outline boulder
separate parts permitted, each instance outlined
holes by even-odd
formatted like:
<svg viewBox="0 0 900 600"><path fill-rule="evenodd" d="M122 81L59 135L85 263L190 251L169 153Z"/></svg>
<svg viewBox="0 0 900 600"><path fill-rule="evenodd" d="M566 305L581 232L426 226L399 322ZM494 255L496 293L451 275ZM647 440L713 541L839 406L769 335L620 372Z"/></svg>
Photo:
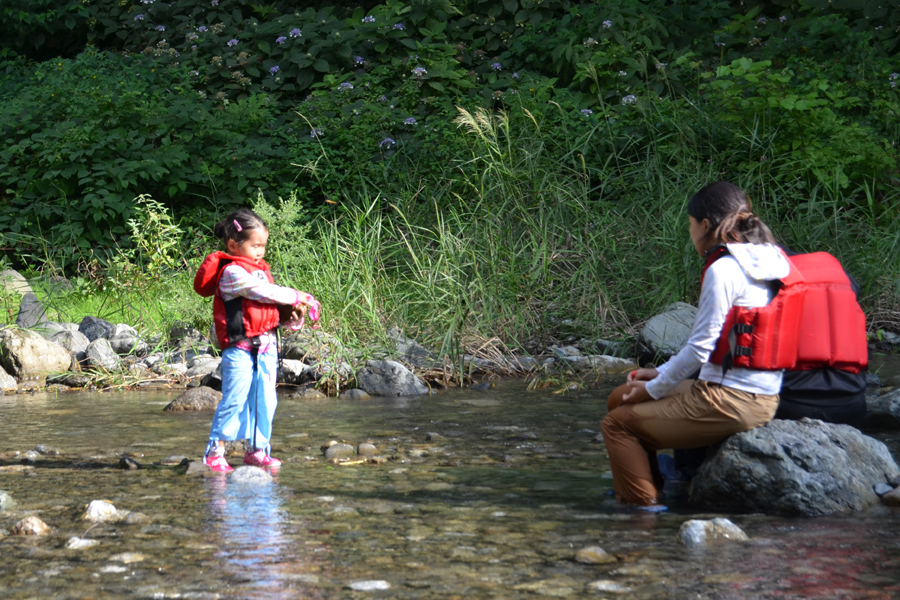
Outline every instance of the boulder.
<svg viewBox="0 0 900 600"><path fill-rule="evenodd" d="M101 338L108 338L115 330L115 326L111 323L105 320L95 317L85 316L79 325L79 331L87 337L91 342Z"/></svg>
<svg viewBox="0 0 900 600"><path fill-rule="evenodd" d="M0 390L13 390L17 389L17 382L15 378L10 375L0 366Z"/></svg>
<svg viewBox="0 0 900 600"><path fill-rule="evenodd" d="M116 324L113 331L108 338L113 351L121 355L129 355L144 356L148 353L149 347L147 343L141 339L137 331L133 328L125 324Z"/></svg>
<svg viewBox="0 0 900 600"><path fill-rule="evenodd" d="M108 339L100 337L96 339L89 344L85 352L85 360L86 366L95 370L102 369L109 371L113 371L119 368L121 364L121 360L111 347Z"/></svg>
<svg viewBox="0 0 900 600"><path fill-rule="evenodd" d="M423 346L413 339L405 335L397 326L390 328L387 332L387 336L396 344L397 352L400 356L410 363L418 367L430 366L435 363L435 358L433 354Z"/></svg>
<svg viewBox="0 0 900 600"><path fill-rule="evenodd" d="M25 278L15 270L8 269L0 272L0 284L6 292L14 292L20 294L34 293L32 289Z"/></svg>
<svg viewBox="0 0 900 600"><path fill-rule="evenodd" d="M677 302L667 306L664 312L653 317L646 323L641 332L641 339L649 352L662 358L668 358L675 355L680 349L686 345L693 327L697 312L697 308L685 303Z"/></svg>
<svg viewBox="0 0 900 600"><path fill-rule="evenodd" d="M568 364L574 371L579 372L591 371L604 374L621 374L639 367L633 360L603 355L593 355L591 356L567 356L559 359L564 364Z"/></svg>
<svg viewBox="0 0 900 600"><path fill-rule="evenodd" d="M74 356L76 361L80 362L84 360L86 355L86 351L91 342L87 337L76 328L74 331L68 330L61 330L51 336L48 340L65 348Z"/></svg>
<svg viewBox="0 0 900 600"><path fill-rule="evenodd" d="M724 518L717 518L710 520L702 520L694 519L684 522L680 527L677 538L680 543L689 546L701 546L714 541L745 541L749 539L745 532L729 520Z"/></svg>
<svg viewBox="0 0 900 600"><path fill-rule="evenodd" d="M19 380L30 377L43 376L49 373L58 373L68 371L71 364L71 358L68 351L64 347L46 340L36 332L18 329L1 329L0 334L0 366L10 375Z"/></svg>
<svg viewBox="0 0 900 600"><path fill-rule="evenodd" d="M180 395L165 407L163 410L169 412L196 411L214 411L222 397L222 393L209 387L203 386L189 389Z"/></svg>
<svg viewBox="0 0 900 600"><path fill-rule="evenodd" d="M813 516L863 509L880 502L873 488L879 482L897 483L900 478L900 470L885 445L849 426L828 424L818 420L804 419L800 421L773 420L765 426L731 436L709 455L690 484L690 500L694 505L719 511L758 512L769 514Z"/></svg>
<svg viewBox="0 0 900 600"><path fill-rule="evenodd" d="M404 366L398 362L387 360L368 360L365 367L357 371L357 380L359 387L371 395L376 396L404 396L428 394L430 389Z"/></svg>
<svg viewBox="0 0 900 600"><path fill-rule="evenodd" d="M34 293L28 292L22 297L16 321L17 327L28 329L33 328L47 322L45 311L42 305Z"/></svg>
<svg viewBox="0 0 900 600"><path fill-rule="evenodd" d="M867 406L867 413L859 427L865 430L893 430L900 429L900 389L878 396L867 396L866 400Z"/></svg>

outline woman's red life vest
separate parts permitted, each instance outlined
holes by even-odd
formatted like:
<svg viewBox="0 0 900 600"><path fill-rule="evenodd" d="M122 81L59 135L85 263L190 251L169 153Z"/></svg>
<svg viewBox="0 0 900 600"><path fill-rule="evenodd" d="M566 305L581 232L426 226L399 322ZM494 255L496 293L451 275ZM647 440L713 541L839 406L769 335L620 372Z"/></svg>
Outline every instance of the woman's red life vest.
<svg viewBox="0 0 900 600"><path fill-rule="evenodd" d="M231 255L220 251L207 255L194 278L194 290L203 297L214 296L214 320L219 347L223 349L238 341L256 337L278 326L280 321L277 305L264 303L240 297L224 302L217 292L220 278L224 268L231 264L237 264L250 273L261 271L270 283L275 283L267 262L262 260L256 263L244 257Z"/></svg>
<svg viewBox="0 0 900 600"><path fill-rule="evenodd" d="M764 370L809 370L827 366L852 373L858 373L867 367L868 359L865 316L859 305L847 275L836 258L824 251L787 257L791 265L790 274L776 283L780 288L767 306L755 308L731 307L714 351L709 360L726 368L737 367ZM728 251L723 247L713 250L703 271Z"/></svg>

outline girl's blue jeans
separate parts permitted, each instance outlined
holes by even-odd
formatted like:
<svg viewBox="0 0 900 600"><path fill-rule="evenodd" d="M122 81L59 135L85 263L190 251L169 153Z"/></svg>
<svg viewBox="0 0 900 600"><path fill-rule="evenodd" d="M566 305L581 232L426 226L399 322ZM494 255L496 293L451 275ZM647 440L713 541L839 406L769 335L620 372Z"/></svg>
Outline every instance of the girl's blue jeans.
<svg viewBox="0 0 900 600"><path fill-rule="evenodd" d="M272 430L272 423L277 405L276 386L277 350L274 344L269 344L257 354L257 368L253 366L253 357L249 351L231 346L224 350L221 364L223 396L216 410L211 428L207 452L214 450L220 441L248 439L255 449L265 449L268 453Z"/></svg>

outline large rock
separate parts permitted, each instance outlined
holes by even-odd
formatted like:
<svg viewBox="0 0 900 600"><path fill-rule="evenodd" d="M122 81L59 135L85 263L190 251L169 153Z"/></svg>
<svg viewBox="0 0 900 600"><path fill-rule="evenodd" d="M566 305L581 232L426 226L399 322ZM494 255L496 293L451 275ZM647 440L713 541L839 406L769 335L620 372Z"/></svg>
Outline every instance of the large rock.
<svg viewBox="0 0 900 600"><path fill-rule="evenodd" d="M64 347L46 340L36 332L18 329L1 329L0 334L0 364L7 373L19 380L24 378L68 371L71 364L71 358L68 351Z"/></svg>
<svg viewBox="0 0 900 600"><path fill-rule="evenodd" d="M117 324L108 339L113 351L121 355L129 355L144 356L149 352L149 347L147 343L141 339L137 331L133 328L125 324Z"/></svg>
<svg viewBox="0 0 900 600"><path fill-rule="evenodd" d="M21 328L30 329L47 322L45 311L37 297L34 293L29 292L22 297L16 321L16 325Z"/></svg>
<svg viewBox="0 0 900 600"><path fill-rule="evenodd" d="M13 390L17 389L17 382L15 378L10 375L0 366L0 390Z"/></svg>
<svg viewBox="0 0 900 600"><path fill-rule="evenodd" d="M121 360L112 348L109 342L106 338L100 337L91 342L85 352L85 358L86 366L93 369L104 369L108 371L113 371L118 369L121 364Z"/></svg>
<svg viewBox="0 0 900 600"><path fill-rule="evenodd" d="M900 429L900 389L878 396L869 396L866 398L867 406L867 414L860 426L861 429L891 430Z"/></svg>
<svg viewBox="0 0 900 600"><path fill-rule="evenodd" d="M396 325L388 330L387 335L396 345L398 354L411 364L419 367L430 366L436 363L434 355L415 340L405 335Z"/></svg>
<svg viewBox="0 0 900 600"><path fill-rule="evenodd" d="M214 411L222 397L222 393L206 386L199 386L187 390L166 406L163 410L170 412L193 411Z"/></svg>
<svg viewBox="0 0 900 600"><path fill-rule="evenodd" d="M79 326L79 331L87 337L92 342L101 338L108 338L115 331L115 326L111 323L105 320L95 317L89 316L85 316Z"/></svg>
<svg viewBox="0 0 900 600"><path fill-rule="evenodd" d="M592 371L599 374L621 374L639 367L633 360L603 355L581 356L574 356L568 355L560 358L561 362L567 364L576 372Z"/></svg>
<svg viewBox="0 0 900 600"><path fill-rule="evenodd" d="M693 327L697 312L697 308L685 303L677 302L667 306L664 312L651 318L645 325L641 332L641 340L651 354L655 354L662 358L667 358L676 354L680 349L686 345Z"/></svg>
<svg viewBox="0 0 900 600"><path fill-rule="evenodd" d="M864 435L850 426L827 424L817 420L805 419L799 421L773 420L765 426L731 436L705 461L692 481L690 489L690 501L699 506L719 511L760 512L771 514L813 516L863 509L879 502L873 486L878 483L900 484L900 469L883 443Z"/></svg>
<svg viewBox="0 0 900 600"><path fill-rule="evenodd" d="M0 286L7 292L13 292L21 294L33 293L32 289L25 278L15 270L8 269L0 272Z"/></svg>
<svg viewBox="0 0 900 600"><path fill-rule="evenodd" d="M429 388L404 366L398 362L387 360L369 360L364 368L360 369L356 375L359 388L374 396L401 396L420 395L429 393Z"/></svg>
<svg viewBox="0 0 900 600"><path fill-rule="evenodd" d="M56 333L48 339L52 342L58 344L68 350L75 358L79 363L85 359L85 353L91 341L82 333L76 329L74 331L70 330L63 330Z"/></svg>

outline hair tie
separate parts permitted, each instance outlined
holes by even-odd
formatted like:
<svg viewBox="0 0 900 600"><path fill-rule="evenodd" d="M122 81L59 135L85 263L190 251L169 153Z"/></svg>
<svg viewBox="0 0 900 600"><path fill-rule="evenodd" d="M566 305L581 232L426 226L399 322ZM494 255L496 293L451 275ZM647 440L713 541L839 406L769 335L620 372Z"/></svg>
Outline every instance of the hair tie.
<svg viewBox="0 0 900 600"><path fill-rule="evenodd" d="M242 231L242 227L241 226L236 219L232 221L233 222L237 231L240 232Z"/></svg>

